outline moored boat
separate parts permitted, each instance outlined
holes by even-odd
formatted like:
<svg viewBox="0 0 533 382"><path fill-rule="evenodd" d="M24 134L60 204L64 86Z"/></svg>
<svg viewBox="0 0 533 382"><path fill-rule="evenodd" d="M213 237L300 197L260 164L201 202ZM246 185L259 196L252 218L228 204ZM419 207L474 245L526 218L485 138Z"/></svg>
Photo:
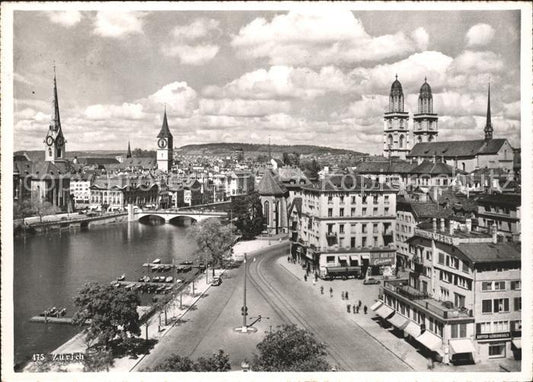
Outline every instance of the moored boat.
<svg viewBox="0 0 533 382"><path fill-rule="evenodd" d="M159 264L161 263L161 259L159 258L157 258L151 263L155 264Z"/></svg>
<svg viewBox="0 0 533 382"><path fill-rule="evenodd" d="M171 283L173 281L173 277L171 276L169 276L165 278L165 282L167 283Z"/></svg>

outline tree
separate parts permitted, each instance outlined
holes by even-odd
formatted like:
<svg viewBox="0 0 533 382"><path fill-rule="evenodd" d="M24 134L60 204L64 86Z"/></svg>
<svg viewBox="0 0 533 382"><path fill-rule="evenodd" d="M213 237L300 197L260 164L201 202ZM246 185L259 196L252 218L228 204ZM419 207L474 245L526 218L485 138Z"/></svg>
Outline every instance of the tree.
<svg viewBox="0 0 533 382"><path fill-rule="evenodd" d="M304 167L307 171L309 179L316 180L318 177L318 173L321 169L321 168L319 164L315 158L313 158L310 162L306 162L304 166Z"/></svg>
<svg viewBox="0 0 533 382"><path fill-rule="evenodd" d="M112 341L117 338L124 340L129 335L140 335L140 323L137 308L140 304L140 300L138 296L135 292L122 289L116 289L109 285L103 285L95 283L87 283L74 299L74 304L78 309L73 318L73 323L80 326L89 323L85 330L87 343L102 347L108 351Z"/></svg>
<svg viewBox="0 0 533 382"><path fill-rule="evenodd" d="M96 349L92 349L85 352L83 360L83 372L92 372L109 371L109 368L113 366L114 362L112 353L110 350Z"/></svg>
<svg viewBox="0 0 533 382"><path fill-rule="evenodd" d="M214 277L215 266L220 266L227 255L233 244L234 238L231 225L224 225L216 218L209 218L191 226L189 234L195 241L198 247L200 255L205 261L213 267L213 275Z"/></svg>
<svg viewBox="0 0 533 382"><path fill-rule="evenodd" d="M195 371L210 372L220 372L227 371L231 369L231 365L229 360L229 356L222 350L220 349L217 353L213 353L210 357L202 357L198 358L193 367Z"/></svg>
<svg viewBox="0 0 533 382"><path fill-rule="evenodd" d="M255 192L241 197L236 197L232 199L231 208L234 222L236 227L240 232L244 240L249 240L254 238L262 232L265 224L259 193Z"/></svg>
<svg viewBox="0 0 533 382"><path fill-rule="evenodd" d="M326 354L326 345L317 341L312 333L304 329L298 328L295 324L284 325L277 330L266 335L265 338L256 346L260 354L254 354L252 362L252 370L257 371L330 371L330 366L325 358Z"/></svg>
<svg viewBox="0 0 533 382"><path fill-rule="evenodd" d="M194 363L190 358L174 354L152 368L144 371L179 372L193 371L200 372L222 372L230 370L231 366L228 355L223 350L219 350L217 353L213 353L211 356L205 357L199 357Z"/></svg>

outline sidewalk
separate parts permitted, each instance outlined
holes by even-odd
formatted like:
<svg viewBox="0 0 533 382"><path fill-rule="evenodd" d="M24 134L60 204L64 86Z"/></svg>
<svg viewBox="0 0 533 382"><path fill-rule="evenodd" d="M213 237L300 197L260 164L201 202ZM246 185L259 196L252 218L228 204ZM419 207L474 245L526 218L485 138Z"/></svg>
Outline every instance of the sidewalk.
<svg viewBox="0 0 533 382"><path fill-rule="evenodd" d="M206 292L211 287L210 282L213 280L211 268L208 271L208 282L206 282L206 276L205 272L199 275L194 281L194 295L193 292L193 283L189 284L182 293L182 307L180 310L180 295L178 294L175 299L168 303L167 314L167 325L165 325L164 318L164 312L156 312L148 321L148 338L158 340L167 334L168 331L185 316L187 312L191 309ZM61 354L84 353L86 349L83 332L78 334L52 352L52 354ZM144 355L134 359L127 356L120 358L115 358L113 367L110 368L109 372L127 372L131 370L143 359ZM81 362L70 363L62 367L62 370L70 372L83 372L83 366ZM35 365L31 363L24 368L24 372L35 372ZM141 324L141 338L146 338L146 324ZM226 271L223 269L215 269L215 278L221 275ZM138 308L139 315L150 307L142 306Z"/></svg>
<svg viewBox="0 0 533 382"><path fill-rule="evenodd" d="M377 319L378 316L369 308L377 301L380 285L363 285L363 280L356 279L324 281L318 277L317 283L313 283L314 275L310 273L306 283L304 279L305 271L300 264L289 263L285 256L276 261L281 266L296 276L300 282L313 289L318 300L337 310L339 315L345 315L348 319L352 320L368 334L411 367L415 371L428 371L426 358L412 345L389 329L382 327ZM439 372L502 372L500 365L511 371L519 371L520 362L508 359L497 359L478 363L474 365L464 365L458 366L435 363L432 371ZM352 305L357 305L361 299L361 308L358 314L354 314ZM343 291L348 293L349 300L343 300L340 295ZM347 304L351 305L351 312L347 313ZM333 297L330 297L329 288L333 288ZM368 311L365 316L363 308L366 304ZM324 294L321 295L320 286L324 286Z"/></svg>

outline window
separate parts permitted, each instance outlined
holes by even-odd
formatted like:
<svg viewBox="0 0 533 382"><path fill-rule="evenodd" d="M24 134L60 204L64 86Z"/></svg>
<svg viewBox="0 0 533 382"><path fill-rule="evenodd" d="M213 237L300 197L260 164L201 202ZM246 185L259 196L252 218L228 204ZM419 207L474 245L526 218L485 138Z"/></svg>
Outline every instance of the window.
<svg viewBox="0 0 533 382"><path fill-rule="evenodd" d="M334 224L327 224L328 234L334 233L333 232L333 228Z"/></svg>
<svg viewBox="0 0 533 382"><path fill-rule="evenodd" d="M520 280L510 281L510 289L513 290L520 290L521 288L521 282Z"/></svg>
<svg viewBox="0 0 533 382"><path fill-rule="evenodd" d="M352 196L351 199L351 203L354 204L356 203L356 196Z"/></svg>
<svg viewBox="0 0 533 382"><path fill-rule="evenodd" d="M362 216L366 216L367 212L367 208L365 207L363 208L362 209Z"/></svg>
<svg viewBox="0 0 533 382"><path fill-rule="evenodd" d="M503 312L508 312L509 310L509 299L507 298L502 298L498 299L494 299L493 302L493 309L494 313Z"/></svg>
<svg viewBox="0 0 533 382"><path fill-rule="evenodd" d="M517 331L521 331L521 320L513 320L515 321L511 321L510 324L511 331L515 332Z"/></svg>
<svg viewBox="0 0 533 382"><path fill-rule="evenodd" d="M332 217L333 215L333 210L332 208L328 208L328 217Z"/></svg>
<svg viewBox="0 0 533 382"><path fill-rule="evenodd" d="M482 313L491 313L492 311L492 300L482 300Z"/></svg>
<svg viewBox="0 0 533 382"><path fill-rule="evenodd" d="M489 358L501 358L505 357L505 343L496 343L492 344L489 344Z"/></svg>
<svg viewBox="0 0 533 382"><path fill-rule="evenodd" d="M329 263L334 263L335 261L335 256L327 256L326 258L326 262Z"/></svg>
<svg viewBox="0 0 533 382"><path fill-rule="evenodd" d="M328 204L333 204L333 197L334 196L330 195L328 197Z"/></svg>
<svg viewBox="0 0 533 382"><path fill-rule="evenodd" d="M340 208L339 213L339 214L342 218L344 215L344 208Z"/></svg>
<svg viewBox="0 0 533 382"><path fill-rule="evenodd" d="M351 216L355 216L356 212L356 209L355 208L351 208Z"/></svg>
<svg viewBox="0 0 533 382"><path fill-rule="evenodd" d="M464 307L465 305L465 296L461 295L457 293L454 293L454 305L457 307Z"/></svg>
<svg viewBox="0 0 533 382"><path fill-rule="evenodd" d="M367 233L367 224L363 224L362 227L362 233Z"/></svg>
<svg viewBox="0 0 533 382"><path fill-rule="evenodd" d="M444 253L440 252L439 251L438 258L438 263L442 265L444 265L445 260L443 259L445 258Z"/></svg>
<svg viewBox="0 0 533 382"><path fill-rule="evenodd" d="M344 202L344 195L342 195L338 198L340 198L340 203L343 204Z"/></svg>
<svg viewBox="0 0 533 382"><path fill-rule="evenodd" d="M521 297L515 297L514 300L514 311L521 311Z"/></svg>
<svg viewBox="0 0 533 382"><path fill-rule="evenodd" d="M486 333L490 333L491 331L491 322L482 322L476 324L476 333L479 334Z"/></svg>
<svg viewBox="0 0 533 382"><path fill-rule="evenodd" d="M351 248L354 248L356 245L356 238L354 237L352 237L350 243Z"/></svg>
<svg viewBox="0 0 533 382"><path fill-rule="evenodd" d="M384 214L387 215L389 214L389 207L385 207L384 210Z"/></svg>
<svg viewBox="0 0 533 382"><path fill-rule="evenodd" d="M496 333L507 332L509 331L509 322L507 321L494 321L492 324L492 332Z"/></svg>
<svg viewBox="0 0 533 382"><path fill-rule="evenodd" d="M364 237L362 239L362 247L366 247L367 245L367 239L368 238Z"/></svg>
<svg viewBox="0 0 533 382"><path fill-rule="evenodd" d="M451 338L465 338L466 336L466 323L461 323L463 324L452 324L451 327Z"/></svg>
<svg viewBox="0 0 533 382"><path fill-rule="evenodd" d="M379 208L375 207L373 209L373 216L377 215L378 213L378 209Z"/></svg>
<svg viewBox="0 0 533 382"><path fill-rule="evenodd" d="M385 204L389 204L389 195L385 195L384 198L384 202Z"/></svg>
<svg viewBox="0 0 533 382"><path fill-rule="evenodd" d="M440 289L441 299L445 301L447 301L449 298L449 291L445 288L441 287Z"/></svg>
<svg viewBox="0 0 533 382"><path fill-rule="evenodd" d="M344 226L342 223L339 227L339 231L340 233L344 233Z"/></svg>

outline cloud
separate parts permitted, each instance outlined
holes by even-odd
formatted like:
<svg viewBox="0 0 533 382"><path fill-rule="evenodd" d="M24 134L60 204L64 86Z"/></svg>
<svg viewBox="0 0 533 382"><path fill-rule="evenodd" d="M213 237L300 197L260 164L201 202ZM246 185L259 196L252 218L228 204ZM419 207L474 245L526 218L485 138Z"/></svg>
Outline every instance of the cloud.
<svg viewBox="0 0 533 382"><path fill-rule="evenodd" d="M121 12L99 11L96 16L94 23L94 33L103 37L120 38L130 34L142 33L143 23L143 19L146 14L142 12Z"/></svg>
<svg viewBox="0 0 533 382"><path fill-rule="evenodd" d="M185 82L176 81L164 86L160 89L146 98L139 101L139 103L144 104L146 109L157 114L161 114L165 105L169 114L176 116L190 116L194 110L198 108L198 103L197 94L195 90L188 86L189 85Z"/></svg>
<svg viewBox="0 0 533 382"><path fill-rule="evenodd" d="M119 106L115 105L106 105L98 104L89 106L85 109L84 114L87 119L94 120L108 120L112 118L131 120L143 119L146 117L143 111L143 106L140 104L123 103L123 104Z"/></svg>
<svg viewBox="0 0 533 382"><path fill-rule="evenodd" d="M162 48L165 55L172 57L178 57L182 64L195 65L202 65L208 62L214 58L219 51L219 47L216 45L197 45L193 46L189 45L169 45Z"/></svg>
<svg viewBox="0 0 533 382"><path fill-rule="evenodd" d="M415 42L418 49L422 50L426 50L429 40L429 35L423 27L419 27L411 33L411 36Z"/></svg>
<svg viewBox="0 0 533 382"><path fill-rule="evenodd" d="M502 58L497 54L490 51L478 52L466 50L454 59L454 69L459 73L477 73L481 72L486 73L498 72L503 70L504 66Z"/></svg>
<svg viewBox="0 0 533 382"><path fill-rule="evenodd" d="M283 112L288 112L290 109L290 103L286 101L264 100L225 99L201 99L199 105L200 113L208 115L250 116L263 116L274 113Z"/></svg>
<svg viewBox="0 0 533 382"><path fill-rule="evenodd" d="M67 27L71 27L77 24L81 21L82 17L81 12L77 11L55 11L51 12L46 12L51 22Z"/></svg>
<svg viewBox="0 0 533 382"><path fill-rule="evenodd" d="M418 45L424 45L426 37L420 28L414 33L416 41L408 37L402 32L374 37L368 34L361 23L350 11L322 9L319 13L307 12L291 12L287 14L275 16L270 22L263 18L257 18L241 29L238 34L233 37L231 44L236 50L240 57L249 59L268 58L270 63L274 65L321 65L373 61L392 57L396 57L416 51Z"/></svg>
<svg viewBox="0 0 533 382"><path fill-rule="evenodd" d="M491 42L495 34L495 30L488 24L481 23L473 26L469 29L466 35L467 45L468 47L477 46L485 46Z"/></svg>
<svg viewBox="0 0 533 382"><path fill-rule="evenodd" d="M222 87L214 86L209 86L204 89L204 95L211 97L227 97L261 99L283 98L312 99L330 92L345 93L353 90L354 82L338 68L331 66L322 67L318 72L308 68L296 68L288 66L273 66L268 69L260 69L246 73Z"/></svg>
<svg viewBox="0 0 533 382"><path fill-rule="evenodd" d="M212 42L214 38L221 34L219 27L220 22L213 19L199 18L186 25L175 26L170 34L170 42L162 43L160 50L165 56L172 57L179 57L181 64L194 65L202 65L213 59L219 51L220 47Z"/></svg>

